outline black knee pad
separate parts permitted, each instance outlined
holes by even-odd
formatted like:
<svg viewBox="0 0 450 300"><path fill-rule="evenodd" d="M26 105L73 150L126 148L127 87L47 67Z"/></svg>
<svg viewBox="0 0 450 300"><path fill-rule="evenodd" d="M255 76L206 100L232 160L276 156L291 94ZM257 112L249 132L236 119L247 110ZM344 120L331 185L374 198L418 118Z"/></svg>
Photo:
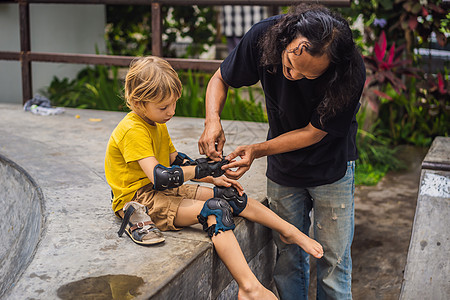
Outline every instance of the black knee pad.
<svg viewBox="0 0 450 300"><path fill-rule="evenodd" d="M247 195L244 193L241 197L239 194L236 188L232 187L219 187L217 186L213 188L214 194L214 198L218 198L226 200L231 206L233 209L233 214L234 216L238 216L245 208L247 204Z"/></svg>
<svg viewBox="0 0 450 300"><path fill-rule="evenodd" d="M216 198L212 198L206 201L200 213L197 217L199 223L203 225L203 230L211 237L218 234L220 230L225 231L230 230L234 230L235 226L232 214L231 206L225 200ZM207 221L208 215L215 215L216 217L217 224L208 227Z"/></svg>

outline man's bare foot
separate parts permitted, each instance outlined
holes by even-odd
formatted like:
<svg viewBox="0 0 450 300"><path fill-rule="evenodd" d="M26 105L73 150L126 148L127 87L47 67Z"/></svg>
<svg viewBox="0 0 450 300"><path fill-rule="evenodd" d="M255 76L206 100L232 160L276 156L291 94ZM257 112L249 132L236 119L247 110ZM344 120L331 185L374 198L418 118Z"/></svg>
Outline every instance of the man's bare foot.
<svg viewBox="0 0 450 300"><path fill-rule="evenodd" d="M249 300L253 299L257 300L262 299L277 299L277 298L270 290L266 289L263 285L259 285L256 289L248 290L239 288L238 295L238 299L241 300Z"/></svg>
<svg viewBox="0 0 450 300"><path fill-rule="evenodd" d="M318 242L304 234L296 228L294 227L290 233L284 235L280 234L280 238L283 243L290 244L296 244L302 248L306 252L316 258L321 258L323 255L323 250L322 246Z"/></svg>

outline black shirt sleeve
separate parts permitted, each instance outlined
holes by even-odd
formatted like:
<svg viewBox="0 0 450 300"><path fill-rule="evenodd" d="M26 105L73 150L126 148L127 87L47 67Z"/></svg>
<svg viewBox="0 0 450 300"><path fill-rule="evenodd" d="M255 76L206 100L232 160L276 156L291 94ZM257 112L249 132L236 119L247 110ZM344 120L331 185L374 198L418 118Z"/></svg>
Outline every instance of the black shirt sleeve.
<svg viewBox="0 0 450 300"><path fill-rule="evenodd" d="M243 37L235 48L221 64L221 75L227 84L234 88L238 88L244 86L250 86L255 84L260 80L259 69L260 69L259 64L260 52L258 48L258 41L267 28L274 23L273 18L269 18L262 21L252 26L252 27Z"/></svg>

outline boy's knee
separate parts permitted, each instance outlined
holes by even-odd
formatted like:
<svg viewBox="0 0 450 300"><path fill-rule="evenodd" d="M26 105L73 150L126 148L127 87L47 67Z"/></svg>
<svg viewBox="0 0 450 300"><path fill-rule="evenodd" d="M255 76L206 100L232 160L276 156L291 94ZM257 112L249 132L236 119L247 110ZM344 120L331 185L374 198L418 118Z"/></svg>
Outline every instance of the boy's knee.
<svg viewBox="0 0 450 300"><path fill-rule="evenodd" d="M209 215L207 218L207 222L208 226L213 226L211 225L217 224L217 219L215 218L218 218L214 215Z"/></svg>
<svg viewBox="0 0 450 300"><path fill-rule="evenodd" d="M239 193L236 188L232 187L219 187L217 186L213 188L214 194L214 198L217 198L222 199L228 202L233 209L233 216L238 216L246 207L248 199L247 200L247 196L245 193L241 196L240 197Z"/></svg>
<svg viewBox="0 0 450 300"><path fill-rule="evenodd" d="M231 207L228 202L222 199L212 198L206 201L199 215L197 216L199 223L203 225L203 230L211 237L218 234L220 229L222 231L233 230L235 227Z"/></svg>

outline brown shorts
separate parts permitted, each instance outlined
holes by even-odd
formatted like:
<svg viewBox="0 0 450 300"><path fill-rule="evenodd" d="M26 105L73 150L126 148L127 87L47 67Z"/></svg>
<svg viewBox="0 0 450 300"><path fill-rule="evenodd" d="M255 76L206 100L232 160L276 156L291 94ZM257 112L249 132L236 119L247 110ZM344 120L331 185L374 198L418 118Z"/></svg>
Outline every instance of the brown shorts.
<svg viewBox="0 0 450 300"><path fill-rule="evenodd" d="M199 185L184 184L178 188L170 189L162 191L157 191L153 189L153 184L149 184L137 190L135 195L132 201L136 201L144 205L148 208L148 213L158 229L162 231L173 230L179 230L182 228L178 228L174 225L174 221L178 209L183 199L195 199L195 198Z"/></svg>

